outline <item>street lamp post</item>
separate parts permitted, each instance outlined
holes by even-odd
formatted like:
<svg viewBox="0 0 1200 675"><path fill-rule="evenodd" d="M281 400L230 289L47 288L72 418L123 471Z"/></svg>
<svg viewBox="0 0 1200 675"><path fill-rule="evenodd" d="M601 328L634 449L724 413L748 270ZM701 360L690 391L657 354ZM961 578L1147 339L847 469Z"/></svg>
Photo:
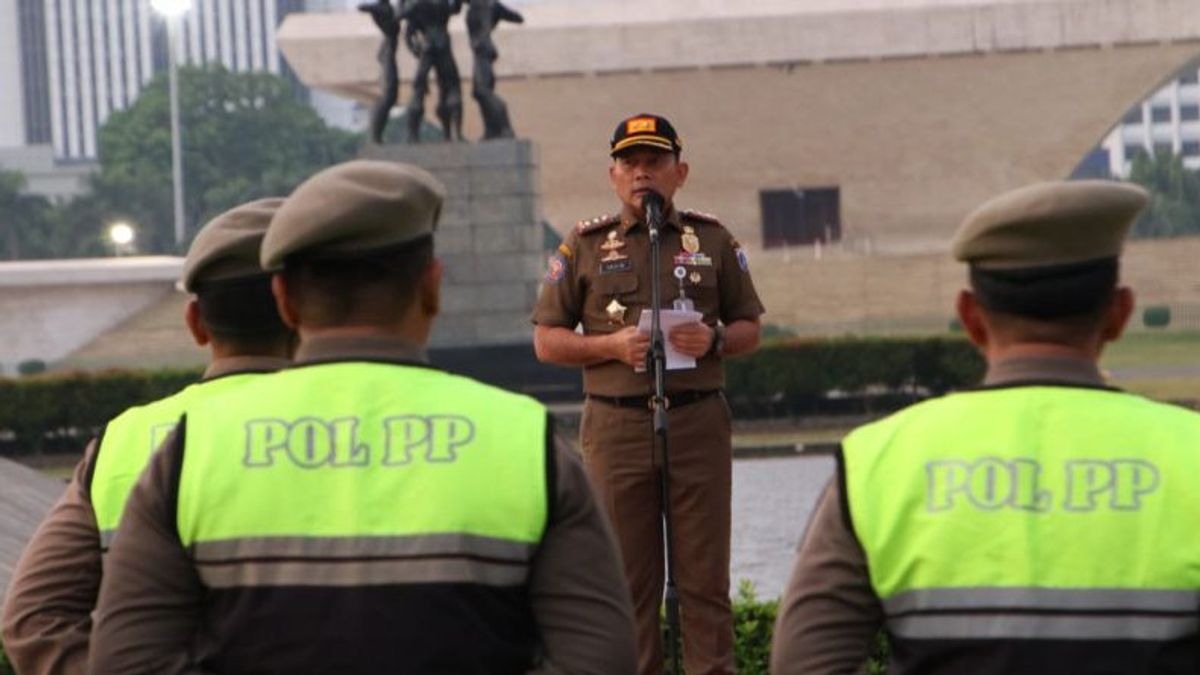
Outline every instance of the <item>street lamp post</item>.
<svg viewBox="0 0 1200 675"><path fill-rule="evenodd" d="M168 28L168 76L172 155L172 170L175 244L178 250L182 250L185 232L182 155L180 129L176 53L179 37L179 25L181 16L191 8L192 0L150 0L154 10L163 16Z"/></svg>

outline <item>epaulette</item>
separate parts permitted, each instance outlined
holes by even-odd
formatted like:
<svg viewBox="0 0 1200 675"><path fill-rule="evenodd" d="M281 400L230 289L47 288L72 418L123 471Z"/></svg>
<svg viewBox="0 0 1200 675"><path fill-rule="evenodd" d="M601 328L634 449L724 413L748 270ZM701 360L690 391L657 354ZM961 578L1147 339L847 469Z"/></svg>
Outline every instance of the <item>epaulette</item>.
<svg viewBox="0 0 1200 675"><path fill-rule="evenodd" d="M719 218L712 214L691 210L681 210L680 213L681 217L700 221L719 226L723 226Z"/></svg>
<svg viewBox="0 0 1200 675"><path fill-rule="evenodd" d="M579 221L576 226L576 233L582 235L594 231L603 227L609 226L620 222L620 217L617 213Z"/></svg>

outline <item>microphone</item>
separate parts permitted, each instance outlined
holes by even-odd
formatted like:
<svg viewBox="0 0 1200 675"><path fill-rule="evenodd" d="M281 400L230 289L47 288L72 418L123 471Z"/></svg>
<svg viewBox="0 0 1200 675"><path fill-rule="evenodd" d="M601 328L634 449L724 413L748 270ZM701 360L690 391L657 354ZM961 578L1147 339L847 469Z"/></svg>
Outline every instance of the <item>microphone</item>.
<svg viewBox="0 0 1200 675"><path fill-rule="evenodd" d="M652 241L658 238L658 231L662 221L663 210L665 203L663 196L655 191L651 190L644 193L642 197L642 205L646 218L646 222L649 229Z"/></svg>

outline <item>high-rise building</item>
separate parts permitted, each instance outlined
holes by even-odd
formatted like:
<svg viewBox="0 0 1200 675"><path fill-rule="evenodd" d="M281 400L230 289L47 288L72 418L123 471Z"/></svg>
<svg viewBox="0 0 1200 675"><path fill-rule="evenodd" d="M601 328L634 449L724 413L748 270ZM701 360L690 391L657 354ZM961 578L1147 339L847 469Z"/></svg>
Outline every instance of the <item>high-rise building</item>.
<svg viewBox="0 0 1200 675"><path fill-rule="evenodd" d="M1108 150L1111 172L1117 176L1128 176L1135 156L1140 153L1155 155L1167 153L1181 156L1185 166L1190 169L1200 169L1200 64L1192 63L1168 84L1128 111L1122 120L1106 138L1102 146Z"/></svg>
<svg viewBox="0 0 1200 675"><path fill-rule="evenodd" d="M149 0L0 0L0 147L51 145L57 164L94 160L97 154L97 131L109 115L130 106L153 76L166 68L168 42L165 21L152 11ZM193 0L193 7L182 17L176 57L181 66L219 63L234 71L263 71L290 75L275 45L275 29L287 13L304 10L304 0Z"/></svg>

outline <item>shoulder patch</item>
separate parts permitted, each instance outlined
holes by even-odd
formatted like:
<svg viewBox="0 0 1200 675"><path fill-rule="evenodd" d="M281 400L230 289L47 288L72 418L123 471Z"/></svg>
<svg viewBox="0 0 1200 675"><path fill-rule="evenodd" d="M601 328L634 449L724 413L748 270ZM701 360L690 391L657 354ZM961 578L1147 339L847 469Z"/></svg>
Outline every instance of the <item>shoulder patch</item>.
<svg viewBox="0 0 1200 675"><path fill-rule="evenodd" d="M576 232L582 235L613 224L620 222L620 216L616 214L607 215L579 221L576 226Z"/></svg>
<svg viewBox="0 0 1200 675"><path fill-rule="evenodd" d="M722 226L720 219L716 216L712 214L691 210L681 210L680 215L684 218L700 221L719 226Z"/></svg>

